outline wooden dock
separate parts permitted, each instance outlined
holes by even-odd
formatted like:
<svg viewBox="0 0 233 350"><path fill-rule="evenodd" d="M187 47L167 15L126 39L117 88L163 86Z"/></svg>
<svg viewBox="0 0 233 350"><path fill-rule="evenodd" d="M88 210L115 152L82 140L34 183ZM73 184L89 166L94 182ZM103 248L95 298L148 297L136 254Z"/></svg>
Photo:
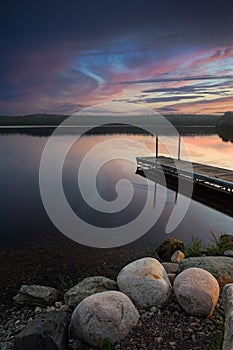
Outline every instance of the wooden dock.
<svg viewBox="0 0 233 350"><path fill-rule="evenodd" d="M228 215L233 216L233 171L213 166L196 163L192 163L178 159L175 160L167 157L160 156L158 157L137 157L137 173L153 181L163 184L164 174L165 176L167 188L177 191L178 187L178 179L182 179L189 185L191 180L193 185L193 191L192 198L207 205L225 213ZM182 186L183 195L185 195L185 186Z"/></svg>

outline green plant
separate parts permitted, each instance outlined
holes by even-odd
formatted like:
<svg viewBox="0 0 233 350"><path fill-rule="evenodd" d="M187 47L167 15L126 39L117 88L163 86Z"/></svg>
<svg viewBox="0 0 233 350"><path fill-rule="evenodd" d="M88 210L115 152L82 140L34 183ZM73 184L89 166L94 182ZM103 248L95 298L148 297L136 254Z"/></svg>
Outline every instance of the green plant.
<svg viewBox="0 0 233 350"><path fill-rule="evenodd" d="M187 247L187 246L185 247L184 252L187 257L203 256L203 251L202 242L201 238L200 238L196 236L192 236L191 245Z"/></svg>
<svg viewBox="0 0 233 350"><path fill-rule="evenodd" d="M69 276L65 276L62 274L57 275L58 281L60 288L64 293L74 286L76 284Z"/></svg>
<svg viewBox="0 0 233 350"><path fill-rule="evenodd" d="M212 256L222 256L225 250L233 250L233 242L229 241L229 237L228 236L223 234L218 238L213 231L209 231L212 237L213 244L209 245L204 249L202 243L201 238L196 236L192 236L191 246L186 246L184 250L185 255L188 257L207 256L205 255Z"/></svg>
<svg viewBox="0 0 233 350"><path fill-rule="evenodd" d="M100 348L103 350L112 350L114 349L114 345L112 341L107 337L108 338L106 338L98 343L100 343Z"/></svg>
<svg viewBox="0 0 233 350"><path fill-rule="evenodd" d="M207 247L206 251L207 255L223 255L224 251L231 249L233 249L233 243L228 240L228 236L223 234L218 238L217 237L212 230L210 232L213 238L214 245L211 245Z"/></svg>
<svg viewBox="0 0 233 350"><path fill-rule="evenodd" d="M172 255L176 250L180 250L182 251L184 250L184 246L183 242L178 239L174 238L169 238L163 242L158 248L157 246L156 252L159 256L162 261L170 261Z"/></svg>
<svg viewBox="0 0 233 350"><path fill-rule="evenodd" d="M101 265L102 263L102 268L105 269L107 268L107 262L103 259L102 258Z"/></svg>
<svg viewBox="0 0 233 350"><path fill-rule="evenodd" d="M151 245L151 246L146 248L146 252L149 254L154 255L156 255L157 246Z"/></svg>

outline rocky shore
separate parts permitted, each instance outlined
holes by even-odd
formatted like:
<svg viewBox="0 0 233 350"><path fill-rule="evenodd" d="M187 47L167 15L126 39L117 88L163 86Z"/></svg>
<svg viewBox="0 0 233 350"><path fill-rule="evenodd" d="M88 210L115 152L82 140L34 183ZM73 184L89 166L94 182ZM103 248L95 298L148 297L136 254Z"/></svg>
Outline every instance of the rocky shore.
<svg viewBox="0 0 233 350"><path fill-rule="evenodd" d="M130 350L147 349L170 350L168 349L191 350L215 350L221 347L223 329L222 326L224 319L224 310L221 297L216 306L214 316L210 319L189 316L181 308L174 297L171 297L166 305L162 307L153 307L148 310L139 309L140 319L138 325L134 327L126 338L114 346L115 349ZM56 306L46 307L42 307L22 306L16 305L1 314L1 323L0 338L1 350L13 349L14 339L32 320L39 318L42 314L50 312L54 310L61 311L67 310L68 314L71 315L72 310L68 308L62 303L56 303ZM79 341L70 338L69 342L68 349L80 349L89 350L94 348Z"/></svg>
<svg viewBox="0 0 233 350"><path fill-rule="evenodd" d="M168 241L166 250L161 246L159 260L151 257L146 257L132 262L127 265L118 273L116 281L102 276L93 276L85 279L63 292L54 288L35 285L23 285L14 299L14 304L8 305L1 304L0 350L12 349L19 350L50 348L63 350L70 349L157 349L161 350L170 349L192 350L205 349L222 350L225 315L222 298L222 288L227 285L228 300L233 294L233 286L228 283L233 283L233 258L228 256L204 256L187 258L174 241ZM167 262L161 263L160 256L165 258L163 254L168 254L166 258ZM226 315L226 319L231 319L231 309Z"/></svg>

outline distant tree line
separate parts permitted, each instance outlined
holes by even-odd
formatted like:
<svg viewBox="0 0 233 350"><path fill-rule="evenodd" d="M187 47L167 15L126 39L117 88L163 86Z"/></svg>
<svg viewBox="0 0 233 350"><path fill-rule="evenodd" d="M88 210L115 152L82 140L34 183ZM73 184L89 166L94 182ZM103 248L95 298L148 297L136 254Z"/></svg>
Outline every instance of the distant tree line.
<svg viewBox="0 0 233 350"><path fill-rule="evenodd" d="M188 114L164 115L173 125L177 127L198 126L216 126L220 128L225 127L233 127L233 112L226 112L223 116L209 115ZM56 126L63 122L69 115L51 114L32 114L34 115L14 116L0 116L0 126L37 126L35 125L44 126ZM80 124L81 126L87 119L88 121L89 116L79 116ZM90 118L96 118L98 121L98 116L90 116ZM103 120L109 121L107 116ZM146 121L146 115L145 117L145 123Z"/></svg>
<svg viewBox="0 0 233 350"><path fill-rule="evenodd" d="M34 115L16 116L0 116L0 126L33 126L38 125L43 126L56 126L63 122L68 117L67 115L53 114L32 114ZM166 115L165 117L175 126L215 126L221 117L214 115L206 115L184 114L179 114L177 115ZM89 117L85 116L79 120L82 122ZM109 119L106 117L106 121Z"/></svg>
<svg viewBox="0 0 233 350"><path fill-rule="evenodd" d="M233 112L231 111L227 112L226 112L223 117L219 118L219 119L216 124L217 128L233 128Z"/></svg>
<svg viewBox="0 0 233 350"><path fill-rule="evenodd" d="M0 116L0 125L3 126L31 126L38 125L42 126L45 125L52 126L56 126L60 124L62 122L68 117L67 115L49 114L32 114L34 115L16 116Z"/></svg>

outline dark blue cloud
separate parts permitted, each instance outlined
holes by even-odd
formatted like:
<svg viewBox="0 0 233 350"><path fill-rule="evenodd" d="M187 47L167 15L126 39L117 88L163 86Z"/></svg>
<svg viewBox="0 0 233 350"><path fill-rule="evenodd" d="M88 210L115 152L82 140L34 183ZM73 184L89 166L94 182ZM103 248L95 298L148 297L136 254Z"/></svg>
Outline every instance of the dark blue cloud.
<svg viewBox="0 0 233 350"><path fill-rule="evenodd" d="M189 95L191 96L185 95L178 95L178 96L160 97L155 97L140 99L130 101L133 103L140 103L144 102L148 103L163 102L168 102L184 100L190 100L198 98L202 98L205 96L203 95Z"/></svg>
<svg viewBox="0 0 233 350"><path fill-rule="evenodd" d="M155 83L172 82L193 81L212 80L216 80L233 79L233 75L209 75L202 75L198 76L188 76L180 77L163 78L143 79L138 80L126 81L119 82L119 84L142 84Z"/></svg>

